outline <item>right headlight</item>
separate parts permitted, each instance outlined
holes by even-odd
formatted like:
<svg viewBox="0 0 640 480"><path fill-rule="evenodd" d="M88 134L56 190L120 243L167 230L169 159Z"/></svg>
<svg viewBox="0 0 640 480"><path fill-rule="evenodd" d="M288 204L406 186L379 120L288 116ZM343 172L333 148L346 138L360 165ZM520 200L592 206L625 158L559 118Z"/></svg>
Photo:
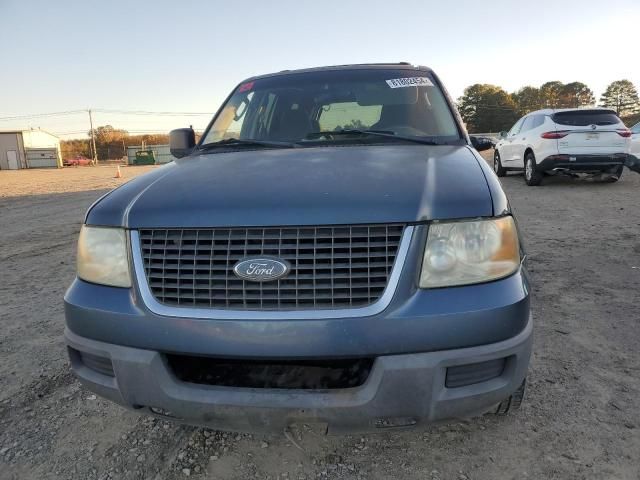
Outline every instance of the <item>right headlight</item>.
<svg viewBox="0 0 640 480"><path fill-rule="evenodd" d="M501 218L472 221L442 222L430 225L423 260L419 284L420 288L430 288L465 285L485 282L505 277L512 274L519 268L520 262L519 242L514 221L510 215Z"/></svg>
<svg viewBox="0 0 640 480"><path fill-rule="evenodd" d="M86 281L104 285L127 288L131 287L131 283L125 230L120 228L94 227L84 225L81 229L78 242L77 265L77 276Z"/></svg>

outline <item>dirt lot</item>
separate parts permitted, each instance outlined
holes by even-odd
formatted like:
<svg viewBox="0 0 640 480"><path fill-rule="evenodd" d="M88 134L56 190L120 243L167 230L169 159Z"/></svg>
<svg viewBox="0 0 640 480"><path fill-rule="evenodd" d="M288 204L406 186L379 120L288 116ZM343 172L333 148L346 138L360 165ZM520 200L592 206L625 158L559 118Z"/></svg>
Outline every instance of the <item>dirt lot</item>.
<svg viewBox="0 0 640 480"><path fill-rule="evenodd" d="M534 290L535 347L526 400L519 414L504 418L486 417L414 431L350 437L323 437L308 431L299 432L294 443L285 437L239 435L177 425L139 416L109 403L84 390L70 374L62 339L63 319L62 295L74 276L75 239L87 206L110 188L153 167L123 168L124 180L113 179L115 168L88 168L0 173L0 479L105 479L110 478L161 479L165 478L270 479L353 478L364 479L505 479L526 478L583 479L640 479L640 311L638 307L640 276L640 176L627 171L616 185L555 178L538 188L526 187L520 174L502 179L527 239Z"/></svg>

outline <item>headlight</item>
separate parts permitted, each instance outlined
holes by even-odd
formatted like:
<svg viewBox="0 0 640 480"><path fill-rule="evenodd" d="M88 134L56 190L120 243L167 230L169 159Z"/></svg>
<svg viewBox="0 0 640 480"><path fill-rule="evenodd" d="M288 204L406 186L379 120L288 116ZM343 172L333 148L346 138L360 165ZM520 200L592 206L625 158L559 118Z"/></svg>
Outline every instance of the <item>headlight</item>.
<svg viewBox="0 0 640 480"><path fill-rule="evenodd" d="M89 282L118 287L130 287L131 283L125 233L124 229L83 226L79 236L77 260L77 271L78 277Z"/></svg>
<svg viewBox="0 0 640 480"><path fill-rule="evenodd" d="M515 272L519 268L520 260L518 236L513 218L508 216L495 219L441 223L432 224L429 229L419 284L420 288L430 288L481 283L505 277Z"/></svg>

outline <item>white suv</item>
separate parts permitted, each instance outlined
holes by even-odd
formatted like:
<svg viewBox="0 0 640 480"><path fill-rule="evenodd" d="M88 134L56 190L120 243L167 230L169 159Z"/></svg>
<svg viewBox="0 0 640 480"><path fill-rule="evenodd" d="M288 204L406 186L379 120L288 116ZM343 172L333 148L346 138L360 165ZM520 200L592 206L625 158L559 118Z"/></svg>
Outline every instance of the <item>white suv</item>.
<svg viewBox="0 0 640 480"><path fill-rule="evenodd" d="M631 155L635 156L636 158L640 159L640 122L631 127L632 137L630 151Z"/></svg>
<svg viewBox="0 0 640 480"><path fill-rule="evenodd" d="M500 140L496 146L494 156L494 170L498 176L504 176L508 170L524 170L526 183L531 186L540 184L545 173L552 174L572 174L583 173L602 176L607 181L616 182L622 173L625 161L630 149L631 132L618 117L615 111L598 108L594 109L548 109L532 112L517 121L508 133L502 131Z"/></svg>

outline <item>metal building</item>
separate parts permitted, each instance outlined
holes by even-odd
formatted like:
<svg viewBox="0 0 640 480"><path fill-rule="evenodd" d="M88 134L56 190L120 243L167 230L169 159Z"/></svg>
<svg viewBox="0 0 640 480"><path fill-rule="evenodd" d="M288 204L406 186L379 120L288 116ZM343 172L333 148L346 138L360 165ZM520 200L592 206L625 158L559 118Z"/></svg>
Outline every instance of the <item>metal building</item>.
<svg viewBox="0 0 640 480"><path fill-rule="evenodd" d="M60 141L58 137L43 130L16 130L12 131L0 131L0 170L11 170L27 168L58 168L62 167L62 161L60 151Z"/></svg>

